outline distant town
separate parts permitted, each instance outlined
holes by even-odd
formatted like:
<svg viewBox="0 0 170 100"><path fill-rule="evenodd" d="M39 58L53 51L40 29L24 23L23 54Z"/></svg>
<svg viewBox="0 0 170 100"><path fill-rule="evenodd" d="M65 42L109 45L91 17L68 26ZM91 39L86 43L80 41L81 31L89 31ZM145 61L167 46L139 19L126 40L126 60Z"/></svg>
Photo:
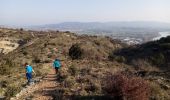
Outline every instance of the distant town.
<svg viewBox="0 0 170 100"><path fill-rule="evenodd" d="M130 45L139 44L154 40L154 38L158 38L168 36L170 31L170 25L169 23L151 22L134 21L130 22L107 22L103 23L97 22L89 22L85 23L81 22L66 22L57 24L53 24L36 26L30 26L24 27L25 29L40 30L47 30L45 31L52 30L69 31L75 33L82 35L81 34L91 35L104 36L108 36L114 39L117 39L121 41ZM160 32L165 32L165 34L163 33Z"/></svg>

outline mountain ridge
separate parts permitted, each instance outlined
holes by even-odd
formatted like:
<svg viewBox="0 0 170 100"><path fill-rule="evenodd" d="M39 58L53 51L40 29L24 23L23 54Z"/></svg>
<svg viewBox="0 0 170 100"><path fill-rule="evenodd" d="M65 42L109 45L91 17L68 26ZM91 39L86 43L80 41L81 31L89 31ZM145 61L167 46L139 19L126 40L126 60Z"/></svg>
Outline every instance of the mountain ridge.
<svg viewBox="0 0 170 100"><path fill-rule="evenodd" d="M120 22L118 21L116 22L66 22L55 24L48 24L42 25L32 26L35 27L43 27L56 28L60 27L58 28L70 27L74 28L75 27L81 27L83 28L84 26L87 27L89 26L89 28L92 26L96 26L98 28L105 26L106 27L120 27L135 28L168 28L169 30L170 26L170 23L161 22L147 21L120 21Z"/></svg>

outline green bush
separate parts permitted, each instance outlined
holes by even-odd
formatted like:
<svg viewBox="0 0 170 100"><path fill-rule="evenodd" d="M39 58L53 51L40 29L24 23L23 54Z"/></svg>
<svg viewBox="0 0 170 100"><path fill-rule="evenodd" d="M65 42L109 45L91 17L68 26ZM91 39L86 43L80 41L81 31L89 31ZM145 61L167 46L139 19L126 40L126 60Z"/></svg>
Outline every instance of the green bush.
<svg viewBox="0 0 170 100"><path fill-rule="evenodd" d="M79 44L74 44L74 46L73 44L69 50L69 55L73 60L76 59L81 59L83 55L83 50L80 46Z"/></svg>
<svg viewBox="0 0 170 100"><path fill-rule="evenodd" d="M9 83L5 80L1 80L0 83L0 88L6 88L7 87Z"/></svg>
<svg viewBox="0 0 170 100"><path fill-rule="evenodd" d="M12 69L17 67L16 63L13 62L9 59L5 59L7 58L3 59L6 61L4 62L0 65L0 75L7 75L11 74L11 71Z"/></svg>
<svg viewBox="0 0 170 100"><path fill-rule="evenodd" d="M1 65L0 68L0 75L7 75L11 73L11 69L9 65Z"/></svg>
<svg viewBox="0 0 170 100"><path fill-rule="evenodd" d="M47 59L42 62L46 63L50 63L53 62L49 59Z"/></svg>
<svg viewBox="0 0 170 100"><path fill-rule="evenodd" d="M23 54L25 56L29 53L26 51L24 51Z"/></svg>
<svg viewBox="0 0 170 100"><path fill-rule="evenodd" d="M63 83L64 87L67 88L71 88L73 85L74 87L74 85L76 82L74 78L70 77L69 77L65 79Z"/></svg>
<svg viewBox="0 0 170 100"><path fill-rule="evenodd" d="M165 43L158 45L164 50L169 50L170 48L170 43Z"/></svg>
<svg viewBox="0 0 170 100"><path fill-rule="evenodd" d="M52 58L54 55L51 53L47 55L48 58Z"/></svg>
<svg viewBox="0 0 170 100"><path fill-rule="evenodd" d="M83 75L89 75L90 71L91 71L90 67L84 67L86 68L82 68L80 71L81 75L85 76Z"/></svg>
<svg viewBox="0 0 170 100"><path fill-rule="evenodd" d="M116 56L115 59L116 61L122 63L126 62L126 61L125 57L121 56Z"/></svg>
<svg viewBox="0 0 170 100"><path fill-rule="evenodd" d="M78 74L78 70L76 66L72 65L68 68L70 69L68 70L70 74L74 76Z"/></svg>
<svg viewBox="0 0 170 100"><path fill-rule="evenodd" d="M16 94L20 92L21 88L17 86L13 85L12 86L8 86L6 90L5 96L8 98L15 96Z"/></svg>
<svg viewBox="0 0 170 100"><path fill-rule="evenodd" d="M113 61L114 60L120 63L125 63L126 62L126 58L122 56L116 56L118 55L111 54L110 56L109 54L109 58L108 56L109 60Z"/></svg>
<svg viewBox="0 0 170 100"><path fill-rule="evenodd" d="M61 82L65 81L65 79L69 78L67 77L71 75L67 75L69 74L65 71L64 71L61 69L58 74L58 81Z"/></svg>
<svg viewBox="0 0 170 100"><path fill-rule="evenodd" d="M152 58L151 56L152 63L157 65L161 65L165 63L165 58L163 54L161 53L157 54L155 54Z"/></svg>
<svg viewBox="0 0 170 100"><path fill-rule="evenodd" d="M41 63L41 59L39 57L35 56L33 60L33 63Z"/></svg>
<svg viewBox="0 0 170 100"><path fill-rule="evenodd" d="M161 88L161 86L153 82L150 83L151 92L150 99L153 100L170 100L170 94L169 96L168 92Z"/></svg>
<svg viewBox="0 0 170 100"><path fill-rule="evenodd" d="M100 93L101 93L101 86L100 82L94 81L96 80L91 80L84 88L87 92Z"/></svg>
<svg viewBox="0 0 170 100"><path fill-rule="evenodd" d="M166 37L161 38L159 42L162 43L170 43L170 36Z"/></svg>

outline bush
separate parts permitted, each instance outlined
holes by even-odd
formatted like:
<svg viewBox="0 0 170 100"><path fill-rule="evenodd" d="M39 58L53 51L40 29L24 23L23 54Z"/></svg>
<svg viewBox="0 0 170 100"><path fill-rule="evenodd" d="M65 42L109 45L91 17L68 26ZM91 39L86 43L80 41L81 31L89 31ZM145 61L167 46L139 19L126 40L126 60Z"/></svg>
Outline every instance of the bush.
<svg viewBox="0 0 170 100"><path fill-rule="evenodd" d="M35 56L34 55L33 63L41 63L41 59L39 57Z"/></svg>
<svg viewBox="0 0 170 100"><path fill-rule="evenodd" d="M94 80L90 80L90 81L84 88L89 94L89 92L96 93L101 93L101 86L100 82Z"/></svg>
<svg viewBox="0 0 170 100"><path fill-rule="evenodd" d="M162 90L161 86L153 82L151 82L150 85L151 90L150 99L153 100L170 100L170 94L169 96L168 92L166 92L163 88Z"/></svg>
<svg viewBox="0 0 170 100"><path fill-rule="evenodd" d="M131 65L133 65L136 70L141 70L146 71L144 70L150 71L154 71L158 69L152 66L151 65L147 60L139 59L135 59L131 61Z"/></svg>
<svg viewBox="0 0 170 100"><path fill-rule="evenodd" d="M69 76L67 72L66 71L61 69L58 74L58 81L61 82L65 81L68 77Z"/></svg>
<svg viewBox="0 0 170 100"><path fill-rule="evenodd" d="M149 87L147 83L142 79L137 77L129 77L125 75L121 74L117 74L115 75L111 75L106 77L104 86L103 90L108 94L112 96L117 100L148 100L149 98Z"/></svg>
<svg viewBox="0 0 170 100"><path fill-rule="evenodd" d="M0 88L6 88L7 87L9 83L7 81L3 80L1 80L0 83Z"/></svg>
<svg viewBox="0 0 170 100"><path fill-rule="evenodd" d="M78 74L78 70L77 67L76 67L73 65L72 64L69 68L69 70L68 70L70 74L74 76Z"/></svg>
<svg viewBox="0 0 170 100"><path fill-rule="evenodd" d="M117 62L122 63L126 62L126 61L125 57L121 56L116 56L115 59Z"/></svg>
<svg viewBox="0 0 170 100"><path fill-rule="evenodd" d="M29 53L26 51L24 51L23 54L25 56Z"/></svg>
<svg viewBox="0 0 170 100"><path fill-rule="evenodd" d="M6 61L0 65L0 75L9 75L10 74L12 69L15 68L16 68L17 64L16 66L16 63L12 62L12 60L5 58L4 60Z"/></svg>
<svg viewBox="0 0 170 100"><path fill-rule="evenodd" d="M8 87L7 88L5 95L8 99L9 98L15 96L21 89L21 88L13 85Z"/></svg>
<svg viewBox="0 0 170 100"><path fill-rule="evenodd" d="M91 70L90 67L84 67L86 68L82 68L80 71L81 75L85 76L83 75L89 75Z"/></svg>
<svg viewBox="0 0 170 100"><path fill-rule="evenodd" d="M53 61L49 59L46 59L42 62L47 63L51 63Z"/></svg>
<svg viewBox="0 0 170 100"><path fill-rule="evenodd" d="M164 50L169 50L170 48L170 43L165 43L158 45Z"/></svg>
<svg viewBox="0 0 170 100"><path fill-rule="evenodd" d="M126 58L122 56L118 56L113 54L111 54L108 56L109 60L113 61L114 60L120 63L122 63L126 62Z"/></svg>
<svg viewBox="0 0 170 100"><path fill-rule="evenodd" d="M151 59L153 64L160 65L161 65L165 63L165 58L163 54L161 53L157 54L155 54Z"/></svg>
<svg viewBox="0 0 170 100"><path fill-rule="evenodd" d="M71 88L73 85L74 87L74 85L76 82L74 78L73 77L70 77L66 78L63 82L64 87L67 88Z"/></svg>
<svg viewBox="0 0 170 100"><path fill-rule="evenodd" d="M21 28L20 27L20 31L23 31L25 29Z"/></svg>
<svg viewBox="0 0 170 100"><path fill-rule="evenodd" d="M83 54L83 49L80 49L82 48L78 45L80 44L74 44L74 46L73 44L69 50L69 55L74 61L74 59L78 59L82 58Z"/></svg>
<svg viewBox="0 0 170 100"><path fill-rule="evenodd" d="M11 69L9 65L1 65L0 68L0 75L7 75L11 73Z"/></svg>
<svg viewBox="0 0 170 100"><path fill-rule="evenodd" d="M54 55L51 53L47 55L48 58L52 58Z"/></svg>
<svg viewBox="0 0 170 100"><path fill-rule="evenodd" d="M166 37L164 37L159 40L160 43L170 43L170 36Z"/></svg>
<svg viewBox="0 0 170 100"><path fill-rule="evenodd" d="M65 31L65 33L72 33L69 31Z"/></svg>

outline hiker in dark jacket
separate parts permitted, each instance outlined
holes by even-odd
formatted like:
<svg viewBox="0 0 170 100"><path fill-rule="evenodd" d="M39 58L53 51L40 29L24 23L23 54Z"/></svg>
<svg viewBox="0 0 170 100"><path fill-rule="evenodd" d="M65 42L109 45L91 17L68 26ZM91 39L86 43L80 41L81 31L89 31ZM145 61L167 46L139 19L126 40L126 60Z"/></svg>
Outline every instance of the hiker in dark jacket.
<svg viewBox="0 0 170 100"><path fill-rule="evenodd" d="M61 66L60 60L59 59L55 59L53 63L53 66L57 75L58 71L58 70Z"/></svg>

